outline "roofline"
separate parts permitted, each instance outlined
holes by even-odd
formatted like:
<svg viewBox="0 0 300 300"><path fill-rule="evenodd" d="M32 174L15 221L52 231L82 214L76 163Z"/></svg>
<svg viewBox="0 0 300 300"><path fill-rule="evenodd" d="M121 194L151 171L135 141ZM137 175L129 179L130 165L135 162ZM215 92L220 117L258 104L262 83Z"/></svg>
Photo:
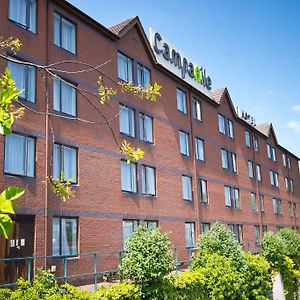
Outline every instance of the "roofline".
<svg viewBox="0 0 300 300"><path fill-rule="evenodd" d="M80 17L82 17L92 25L93 25L93 27L102 32L108 37L113 40L117 40L121 38L112 32L106 27L88 15L66 0L50 0L53 2L59 5L60 6L64 6L71 10L72 10Z"/></svg>

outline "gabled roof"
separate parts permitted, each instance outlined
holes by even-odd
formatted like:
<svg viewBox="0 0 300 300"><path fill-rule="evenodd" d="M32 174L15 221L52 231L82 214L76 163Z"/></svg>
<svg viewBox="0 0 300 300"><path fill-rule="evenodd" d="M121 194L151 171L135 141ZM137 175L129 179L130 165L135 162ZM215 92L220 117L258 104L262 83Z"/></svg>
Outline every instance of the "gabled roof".
<svg viewBox="0 0 300 300"><path fill-rule="evenodd" d="M255 126L255 128L266 136L268 137L270 132L271 124L272 123L262 123L264 124L259 124Z"/></svg>
<svg viewBox="0 0 300 300"><path fill-rule="evenodd" d="M136 23L135 20L136 22L138 18L139 17L135 16L116 24L109 27L108 28L111 32L119 36L123 35L122 34L122 31L125 31L127 27L132 27L129 25L133 25L130 23Z"/></svg>
<svg viewBox="0 0 300 300"><path fill-rule="evenodd" d="M226 87L223 87L216 89L212 91L212 95L213 99L216 103L220 104L222 98L224 93L225 93L226 89Z"/></svg>

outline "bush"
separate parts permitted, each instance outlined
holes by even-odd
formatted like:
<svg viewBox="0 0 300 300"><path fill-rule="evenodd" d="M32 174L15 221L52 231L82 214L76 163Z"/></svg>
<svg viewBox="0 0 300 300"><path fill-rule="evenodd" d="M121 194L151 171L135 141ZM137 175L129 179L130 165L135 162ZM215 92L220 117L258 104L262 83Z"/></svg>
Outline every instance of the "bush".
<svg viewBox="0 0 300 300"><path fill-rule="evenodd" d="M298 269L300 268L300 236L293 229L289 228L282 228L278 233L279 237L284 241L285 247L284 251L285 255L291 258L295 263Z"/></svg>
<svg viewBox="0 0 300 300"><path fill-rule="evenodd" d="M254 255L246 252L245 256L247 264L247 270L244 274L245 278L245 287L246 294L248 299L253 300L268 300L268 295L271 291L272 287L272 280L269 263L267 262L265 258L259 255Z"/></svg>
<svg viewBox="0 0 300 300"><path fill-rule="evenodd" d="M163 281L164 276L174 269L174 265L173 252L171 248L171 244L167 233L162 233L157 229L149 229L143 226L139 226L134 232L131 237L126 243L127 250L120 266L120 274L123 279L127 279L137 283L150 283Z"/></svg>
<svg viewBox="0 0 300 300"><path fill-rule="evenodd" d="M0 300L12 299L11 298L12 291L9 289L4 288L0 288Z"/></svg>
<svg viewBox="0 0 300 300"><path fill-rule="evenodd" d="M243 273L236 270L234 265L232 259L228 258L217 253L210 253L206 251L202 251L201 256L199 256L196 262L193 266L194 270L201 274L201 276L205 279L204 290L203 289L204 295L207 295L207 299L215 299L226 300L224 299L238 300L247 299L245 296L245 291Z"/></svg>
<svg viewBox="0 0 300 300"><path fill-rule="evenodd" d="M207 253L213 254L217 253L221 255L230 259L235 267L239 270L245 268L245 259L243 255L243 251L242 248L237 241L232 233L222 223L216 222L208 233L201 236L198 245L199 250L195 257L195 261L193 266L196 267L197 265L197 259L202 256L202 252L204 251Z"/></svg>
<svg viewBox="0 0 300 300"><path fill-rule="evenodd" d="M2 299L27 300L38 300L42 299L49 300L89 300L90 298L89 294L85 292L80 292L79 289L68 284L59 285L55 279L54 275L48 271L44 270L39 270L33 282L29 282L21 278L18 281L18 286L16 290L11 292L10 296Z"/></svg>
<svg viewBox="0 0 300 300"><path fill-rule="evenodd" d="M187 272L180 273L175 279L174 285L175 289L176 297L177 300L186 300L190 299L201 300L207 300L208 296L205 292L205 279L203 274L197 271L185 271ZM173 298L168 298L171 299Z"/></svg>
<svg viewBox="0 0 300 300"><path fill-rule="evenodd" d="M93 295L92 299L97 300L140 300L142 299L142 295L141 288L140 286L129 283L120 283L120 284L109 286L111 287L100 287L100 289Z"/></svg>

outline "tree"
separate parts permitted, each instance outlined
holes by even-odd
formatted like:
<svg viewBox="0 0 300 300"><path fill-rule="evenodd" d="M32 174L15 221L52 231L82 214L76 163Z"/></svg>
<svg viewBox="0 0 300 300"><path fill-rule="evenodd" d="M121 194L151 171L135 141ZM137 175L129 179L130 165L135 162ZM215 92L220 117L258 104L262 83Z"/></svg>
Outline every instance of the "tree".
<svg viewBox="0 0 300 300"><path fill-rule="evenodd" d="M125 139L122 143L117 139L113 129L110 124L112 120L108 119L100 107L109 102L110 98L114 96L119 92L130 93L137 98L156 102L157 98L161 96L160 92L161 86L155 82L154 84L142 88L126 82L118 82L101 71L101 67L110 62L106 62L96 67L85 62L73 61L61 61L47 65L40 65L25 61L21 61L15 58L8 57L4 51L9 51L13 54L20 50L21 44L20 40L12 38L4 39L0 38L0 54L0 58L18 64L34 67L39 70L43 80L45 98L46 100L46 111L43 112L30 109L34 113L45 116L51 130L52 138L54 141L54 133L51 124L51 117L64 118L80 121L80 122L106 125L110 130L113 139L120 152L126 159L128 163L136 161L144 157L144 150L132 147ZM47 85L46 83L48 79L52 80L57 79L73 88L97 111L103 120L96 122L76 117L67 117L49 111L49 103ZM12 126L16 120L22 117L27 107L23 103L18 100L18 95L23 91L16 88L15 83L8 69L7 68L1 77L0 86L0 134L5 135L10 134L12 130ZM86 73L89 72L96 72L99 76L97 93L89 90L85 90L64 80L59 74L67 73L72 74ZM45 180L45 189L49 184L53 192L64 201L67 200L75 195L71 182L71 178L66 179L62 171L60 178L55 178L49 174ZM0 217L0 225L3 233L5 227L5 232L4 236L7 237L11 226L6 225L12 220L8 215L14 213L12 204L9 212L3 211L5 216ZM76 71L69 71L60 69L61 65L66 65L78 66L81 68ZM104 84L104 78L111 81L115 86L115 88L109 87ZM90 97L97 97L99 106L96 106L91 102ZM16 192L19 198L24 192L20 193L20 187ZM0 213L2 212L0 202ZM46 131L46 140L48 135ZM17 108L15 104L19 104ZM14 200L18 197L14 196Z"/></svg>

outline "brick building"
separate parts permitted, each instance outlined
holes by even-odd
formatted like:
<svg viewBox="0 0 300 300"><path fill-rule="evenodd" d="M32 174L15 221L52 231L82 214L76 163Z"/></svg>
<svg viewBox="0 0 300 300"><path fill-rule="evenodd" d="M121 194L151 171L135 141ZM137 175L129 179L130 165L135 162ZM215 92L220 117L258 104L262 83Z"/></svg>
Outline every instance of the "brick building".
<svg viewBox="0 0 300 300"><path fill-rule="evenodd" d="M141 220L153 227L158 226L164 231L168 231L175 246L186 248L194 246L196 237L218 219L227 224L247 250L256 251L263 234L267 230L275 231L280 227L299 227L300 187L298 157L279 145L271 123L259 125L250 122L247 113L236 110L226 88L211 89L211 79L201 72L202 86L198 88L188 80L179 76L158 62L157 55L148 40L137 16L109 28L103 26L67 2L60 0L1 0L0 21L0 37L19 37L23 45L20 52L10 57L40 65L48 65L60 61L84 62L94 66L103 65L100 70L116 81L129 81L141 86L156 82L163 86L161 96L156 103L137 99L128 93L120 93L111 99L108 105L101 105L93 95L87 94L84 90L97 92L98 72L62 73L56 69L77 71L88 67L83 65L66 63L53 66L64 81L54 79L34 67L0 59L1 73L7 65L19 87L25 89L19 101L27 107L25 116L14 125L12 135L0 139L0 188L13 185L26 187L26 194L20 199L13 232L7 241L1 240L0 257L40 255L69 255L97 251L116 251L124 248L123 242ZM58 178L62 170L66 178L72 178L76 196L65 203L44 186L47 174ZM108 118L119 142L126 138L132 145L145 149L145 158L136 164L126 164L99 110ZM80 258L72 258L71 268L85 270ZM185 61L177 60L177 68L181 72L184 68ZM3 273L5 266L0 266L0 281L8 280ZM188 68L186 77L197 77ZM115 87L113 80L105 80L106 84ZM91 123L79 121L87 118ZM156 39L163 48L162 40Z"/></svg>

